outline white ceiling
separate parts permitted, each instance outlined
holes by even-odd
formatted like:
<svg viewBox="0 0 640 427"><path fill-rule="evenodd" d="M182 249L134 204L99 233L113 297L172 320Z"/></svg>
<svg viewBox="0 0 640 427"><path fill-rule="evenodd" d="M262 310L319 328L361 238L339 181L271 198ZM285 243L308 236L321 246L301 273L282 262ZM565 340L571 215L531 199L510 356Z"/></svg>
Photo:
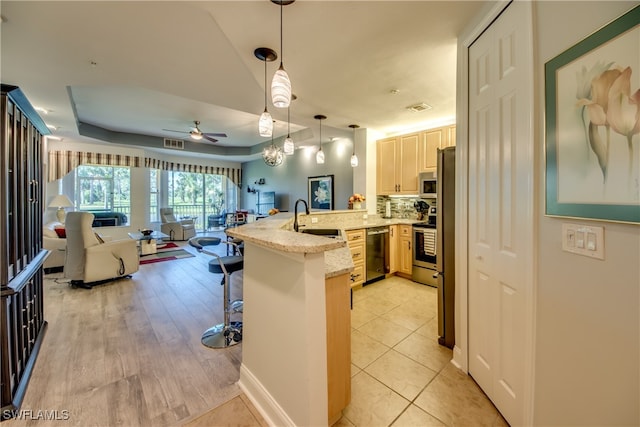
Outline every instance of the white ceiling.
<svg viewBox="0 0 640 427"><path fill-rule="evenodd" d="M65 140L161 147L163 137L186 139L186 148L212 157L238 161L253 159L261 144L269 141L257 135L257 121L264 108L264 63L254 56L254 49L265 46L280 52L280 6L268 1L7 1L0 2L1 26L1 83L19 86L33 105L49 111L41 115L47 124L58 128L51 133ZM297 145L317 143L319 123L312 116L324 113L323 139L351 131L347 126L353 123L387 134L454 121L455 112L456 36L488 1L298 1L284 8L284 63L298 99L291 106L291 132ZM224 132L229 136L214 144L191 143L184 134L162 131L168 129L190 131L194 120L200 120L202 132ZM287 131L287 110L274 108L269 101L269 110L276 121L274 138L285 138ZM416 103L428 103L432 109L417 113L405 108ZM268 63L267 86L280 62Z"/></svg>

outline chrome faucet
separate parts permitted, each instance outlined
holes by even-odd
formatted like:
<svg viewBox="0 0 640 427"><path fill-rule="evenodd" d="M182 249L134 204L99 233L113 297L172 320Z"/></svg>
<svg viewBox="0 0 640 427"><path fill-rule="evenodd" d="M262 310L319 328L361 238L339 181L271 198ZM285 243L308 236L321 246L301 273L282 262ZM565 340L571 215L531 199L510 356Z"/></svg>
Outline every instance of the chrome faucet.
<svg viewBox="0 0 640 427"><path fill-rule="evenodd" d="M298 232L299 230L298 217L298 203L301 202L303 203L305 207L305 211L306 215L309 215L309 211L307 202L303 199L297 199L294 206L294 210L295 216L293 228L294 228L294 231Z"/></svg>

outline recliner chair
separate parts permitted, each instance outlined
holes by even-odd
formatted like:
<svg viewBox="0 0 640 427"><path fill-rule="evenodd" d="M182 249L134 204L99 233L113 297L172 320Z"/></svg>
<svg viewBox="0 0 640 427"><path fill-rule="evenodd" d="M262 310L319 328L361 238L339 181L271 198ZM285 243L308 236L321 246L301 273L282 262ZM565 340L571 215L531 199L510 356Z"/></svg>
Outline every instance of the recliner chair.
<svg viewBox="0 0 640 427"><path fill-rule="evenodd" d="M162 232L170 236L170 240L179 240L183 241L194 237L196 233L193 219L177 220L173 212L173 208L161 208L160 211L161 223L161 232Z"/></svg>
<svg viewBox="0 0 640 427"><path fill-rule="evenodd" d="M71 284L78 286L89 288L96 282L101 282L131 275L139 269L139 256L136 241L131 239L118 240L103 242L97 236L92 227L94 215L87 212L71 212L67 214L65 223L67 246L64 269L65 278L71 279Z"/></svg>

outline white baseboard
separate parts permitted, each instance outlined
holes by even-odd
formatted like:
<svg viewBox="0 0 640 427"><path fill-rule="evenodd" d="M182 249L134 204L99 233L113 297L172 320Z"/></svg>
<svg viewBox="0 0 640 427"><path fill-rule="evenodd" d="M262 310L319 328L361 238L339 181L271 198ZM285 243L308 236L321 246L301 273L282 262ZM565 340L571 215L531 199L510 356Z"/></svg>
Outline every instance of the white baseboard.
<svg viewBox="0 0 640 427"><path fill-rule="evenodd" d="M465 355L463 353L461 348L457 346L454 345L453 352L453 358L450 362L459 369L467 373L468 370L466 362L464 358Z"/></svg>
<svg viewBox="0 0 640 427"><path fill-rule="evenodd" d="M288 426L295 427L295 423L291 420L287 414L267 391L256 377L242 364L240 368L240 377L238 384L242 391L249 399L270 426Z"/></svg>

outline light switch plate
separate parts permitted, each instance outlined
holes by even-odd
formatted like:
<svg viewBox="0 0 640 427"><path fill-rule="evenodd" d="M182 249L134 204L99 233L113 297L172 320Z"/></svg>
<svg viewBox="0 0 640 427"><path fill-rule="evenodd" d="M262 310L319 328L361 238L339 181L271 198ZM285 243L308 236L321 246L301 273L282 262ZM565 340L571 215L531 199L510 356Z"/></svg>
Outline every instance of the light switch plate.
<svg viewBox="0 0 640 427"><path fill-rule="evenodd" d="M604 260L604 228L597 226L589 226L580 224L562 223L562 249L565 251L593 258Z"/></svg>

